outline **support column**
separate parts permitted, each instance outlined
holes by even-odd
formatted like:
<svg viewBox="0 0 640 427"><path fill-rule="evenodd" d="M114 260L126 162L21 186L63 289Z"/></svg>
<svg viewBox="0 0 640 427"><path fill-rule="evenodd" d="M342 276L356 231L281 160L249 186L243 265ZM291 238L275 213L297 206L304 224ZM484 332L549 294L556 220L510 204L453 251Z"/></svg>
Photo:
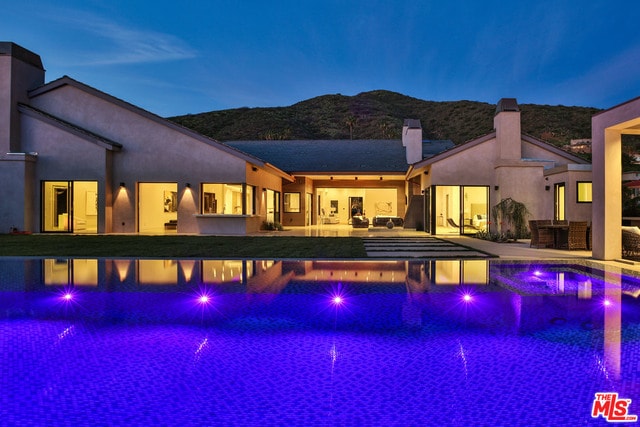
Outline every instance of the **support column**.
<svg viewBox="0 0 640 427"><path fill-rule="evenodd" d="M593 143L593 187L592 220L593 258L603 260L621 259L621 222L622 216L621 195L621 135L620 131L608 129L594 130L594 132L598 131L596 137L599 141Z"/></svg>
<svg viewBox="0 0 640 427"><path fill-rule="evenodd" d="M621 225L622 221L622 195L621 138L622 134L631 134L640 135L640 97L597 114L592 119L592 169L593 173L592 188L592 231L593 247L592 254L593 258L603 260L621 259L622 251Z"/></svg>

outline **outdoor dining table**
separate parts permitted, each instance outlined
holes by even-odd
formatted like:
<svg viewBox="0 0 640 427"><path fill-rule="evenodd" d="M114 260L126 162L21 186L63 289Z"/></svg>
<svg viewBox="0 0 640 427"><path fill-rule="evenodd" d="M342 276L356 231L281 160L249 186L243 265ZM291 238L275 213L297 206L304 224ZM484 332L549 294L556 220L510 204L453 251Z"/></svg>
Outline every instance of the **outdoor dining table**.
<svg viewBox="0 0 640 427"><path fill-rule="evenodd" d="M547 229L551 230L553 234L554 240L553 248L557 248L556 249L568 246L568 238L569 224L547 224L545 225L539 225L538 228L541 229Z"/></svg>

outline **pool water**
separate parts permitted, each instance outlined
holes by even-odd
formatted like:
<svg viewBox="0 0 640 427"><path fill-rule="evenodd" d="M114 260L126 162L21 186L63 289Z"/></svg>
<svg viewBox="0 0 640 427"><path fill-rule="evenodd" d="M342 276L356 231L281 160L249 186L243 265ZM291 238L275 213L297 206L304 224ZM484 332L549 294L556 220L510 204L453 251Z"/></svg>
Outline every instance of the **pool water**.
<svg viewBox="0 0 640 427"><path fill-rule="evenodd" d="M640 415L640 280L621 270L604 271L590 265L508 263L492 260L422 261L135 260L2 259L0 269L0 425L13 426L539 426L609 425L603 417L590 416L596 392L613 392L631 401L627 414Z"/></svg>

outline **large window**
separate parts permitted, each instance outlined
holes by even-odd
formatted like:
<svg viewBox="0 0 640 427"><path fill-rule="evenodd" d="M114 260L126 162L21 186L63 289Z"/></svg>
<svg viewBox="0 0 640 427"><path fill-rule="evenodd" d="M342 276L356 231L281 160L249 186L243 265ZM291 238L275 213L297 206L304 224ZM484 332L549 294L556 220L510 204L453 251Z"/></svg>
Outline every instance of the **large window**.
<svg viewBox="0 0 640 427"><path fill-rule="evenodd" d="M163 183L138 183L138 231L141 233L173 233L177 232L178 206L178 185L174 182L165 182Z"/></svg>
<svg viewBox="0 0 640 427"><path fill-rule="evenodd" d="M249 213L250 214L254 212L254 187L241 184L228 184L204 183L202 186L202 200L201 205L203 214L228 214L237 215ZM244 188L246 188L246 196L245 193Z"/></svg>
<svg viewBox="0 0 640 427"><path fill-rule="evenodd" d="M301 197L300 193L284 193L284 213L299 213L301 210Z"/></svg>
<svg viewBox="0 0 640 427"><path fill-rule="evenodd" d="M577 181L577 203L592 203L592 182L585 182Z"/></svg>

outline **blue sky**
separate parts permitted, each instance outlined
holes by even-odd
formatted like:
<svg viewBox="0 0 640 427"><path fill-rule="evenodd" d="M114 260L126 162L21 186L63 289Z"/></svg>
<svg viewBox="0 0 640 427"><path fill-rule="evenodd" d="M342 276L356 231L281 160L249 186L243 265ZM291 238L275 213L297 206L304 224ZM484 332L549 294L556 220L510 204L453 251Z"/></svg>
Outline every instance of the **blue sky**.
<svg viewBox="0 0 640 427"><path fill-rule="evenodd" d="M443 1L361 0L290 1L196 0L175 1L97 0L66 1L22 0L0 0L0 40L16 43L39 54L47 71L47 82L66 75L160 115L169 116L231 108L287 106L315 96L338 93L349 95L382 88L426 100L444 101L465 99L495 104L502 97L516 97L520 103L591 106L605 109L640 95L640 3L636 0Z"/></svg>

